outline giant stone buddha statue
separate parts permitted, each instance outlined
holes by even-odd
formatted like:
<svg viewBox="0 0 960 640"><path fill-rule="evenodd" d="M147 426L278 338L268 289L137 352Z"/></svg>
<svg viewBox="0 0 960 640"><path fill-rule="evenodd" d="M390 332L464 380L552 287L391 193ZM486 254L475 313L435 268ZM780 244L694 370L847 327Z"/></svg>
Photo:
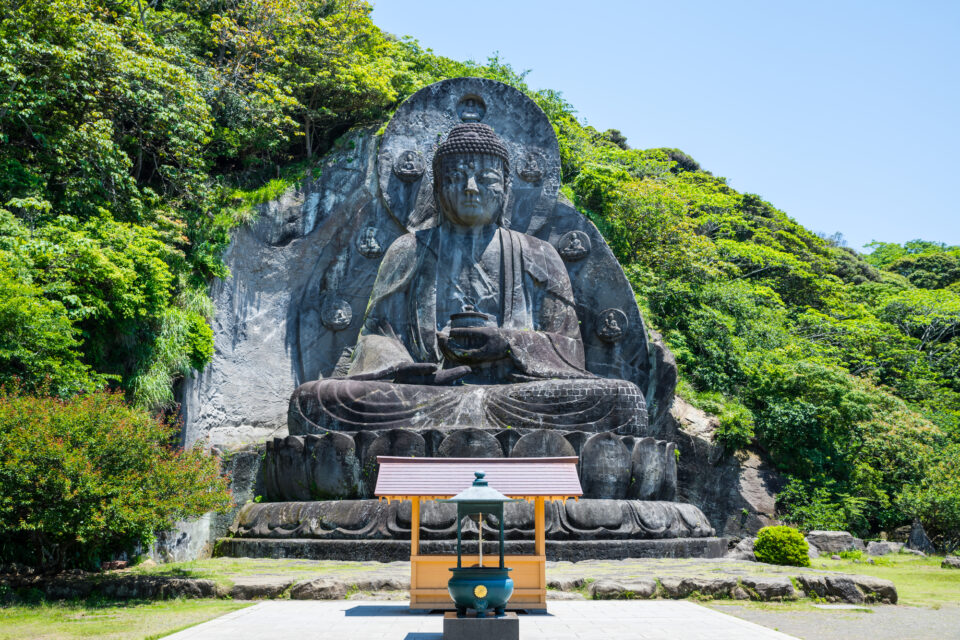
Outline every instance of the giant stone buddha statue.
<svg viewBox="0 0 960 640"><path fill-rule="evenodd" d="M723 555L726 545L697 506L678 502L677 448L669 412L677 372L670 354L645 327L628 280L597 229L560 194L560 153L553 127L535 103L512 87L484 78L456 78L425 87L403 102L381 134L358 134L356 149L344 145L342 160L325 164L319 187L304 192L305 229L313 229L287 251L299 251L310 279L293 295L286 344L299 385L289 402L288 435L267 441L262 466L262 502L245 505L223 547L231 555L318 553L317 557L397 559L409 557L411 504L375 500L378 456L501 458L576 456L584 495L580 501L550 502L545 513L549 555L556 559L664 555ZM430 500L421 506L423 552L450 552L456 536L456 508ZM524 501L508 505L504 515L508 545L532 545L534 508Z"/></svg>
<svg viewBox="0 0 960 640"><path fill-rule="evenodd" d="M642 435L647 419L643 393L631 382L600 377L587 371L574 294L565 264L551 243L506 227L502 220L510 192L511 171L507 148L491 127L476 121L456 125L436 149L433 159L433 197L441 214L438 225L397 237L383 256L346 376L312 381L298 387L290 403L290 432L296 434L382 429L533 428Z"/></svg>

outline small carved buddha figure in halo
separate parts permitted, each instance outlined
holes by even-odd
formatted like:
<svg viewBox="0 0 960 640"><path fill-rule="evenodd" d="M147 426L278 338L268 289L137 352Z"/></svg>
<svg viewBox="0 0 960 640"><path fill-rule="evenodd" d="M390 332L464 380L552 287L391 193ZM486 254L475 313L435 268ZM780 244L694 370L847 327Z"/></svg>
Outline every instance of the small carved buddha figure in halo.
<svg viewBox="0 0 960 640"><path fill-rule="evenodd" d="M501 223L510 191L509 153L491 127L473 121L455 126L437 149L433 161L434 197L440 216L437 226L402 236L390 245L380 266L347 377L312 381L301 386L290 401L290 433L406 427L447 429L461 427L568 429L642 434L647 418L642 392L629 381L599 378L585 370L583 343L572 288L563 262L552 244L506 227Z"/></svg>

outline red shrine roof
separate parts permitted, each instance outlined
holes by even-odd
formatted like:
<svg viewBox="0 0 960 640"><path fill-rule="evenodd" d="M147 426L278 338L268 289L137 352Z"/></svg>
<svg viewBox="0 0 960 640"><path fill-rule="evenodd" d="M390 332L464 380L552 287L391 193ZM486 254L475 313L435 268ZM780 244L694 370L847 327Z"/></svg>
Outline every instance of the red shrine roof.
<svg viewBox="0 0 960 640"><path fill-rule="evenodd" d="M391 499L404 499L414 497L430 499L450 498L472 485L475 471L483 471L490 486L511 498L527 498L544 497L555 500L582 496L582 491L576 467L578 460L577 456L544 458L426 458L378 456L377 460L380 466L375 492L375 496Z"/></svg>

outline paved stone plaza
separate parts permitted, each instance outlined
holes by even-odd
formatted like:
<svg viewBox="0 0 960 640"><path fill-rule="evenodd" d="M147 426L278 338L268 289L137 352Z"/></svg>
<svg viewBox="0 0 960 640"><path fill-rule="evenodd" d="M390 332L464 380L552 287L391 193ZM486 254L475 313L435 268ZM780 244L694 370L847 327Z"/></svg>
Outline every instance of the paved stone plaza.
<svg viewBox="0 0 960 640"><path fill-rule="evenodd" d="M441 615L410 612L405 603L345 601L268 601L224 616L169 636L167 640L260 640L264 638L294 637L302 640L334 638L348 638L352 640L440 640L443 620ZM525 640L544 639L659 640L788 640L792 637L687 601L571 601L549 603L549 614L520 615L520 636Z"/></svg>

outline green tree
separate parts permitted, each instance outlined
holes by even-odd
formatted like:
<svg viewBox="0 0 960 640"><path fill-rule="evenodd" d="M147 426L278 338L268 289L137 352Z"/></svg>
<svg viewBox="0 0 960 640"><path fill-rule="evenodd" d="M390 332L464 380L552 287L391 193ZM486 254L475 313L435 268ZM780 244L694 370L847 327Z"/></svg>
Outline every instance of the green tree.
<svg viewBox="0 0 960 640"><path fill-rule="evenodd" d="M178 452L169 446L176 436L174 425L165 425L143 411L128 407L118 395L104 393L76 396L68 400L0 390L0 560L21 562L52 569L75 567L92 568L117 553L151 542L156 531L171 527L175 521L229 506L230 500L225 478L220 476L217 460L196 449Z"/></svg>

